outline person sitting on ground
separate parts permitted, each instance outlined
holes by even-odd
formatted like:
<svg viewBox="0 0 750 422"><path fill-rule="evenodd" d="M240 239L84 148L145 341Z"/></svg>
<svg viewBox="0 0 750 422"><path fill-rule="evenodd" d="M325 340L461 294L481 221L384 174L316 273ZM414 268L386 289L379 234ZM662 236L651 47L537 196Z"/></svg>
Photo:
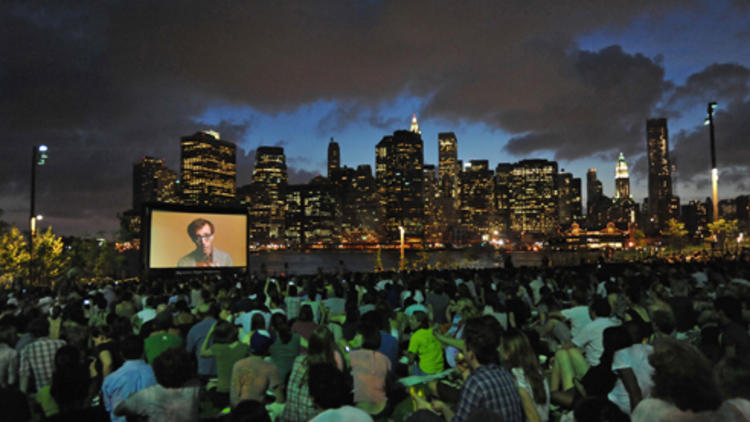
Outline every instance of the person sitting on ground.
<svg viewBox="0 0 750 422"><path fill-rule="evenodd" d="M301 346L304 353L307 349L309 340L313 331L317 328L317 324L313 321L314 317L312 307L308 304L304 304L300 309L299 315L296 321L292 324L291 329L293 333L298 333L301 337Z"/></svg>
<svg viewBox="0 0 750 422"><path fill-rule="evenodd" d="M294 361L300 352L300 336L296 333L292 333L286 317L280 313L274 313L271 319L271 330L275 336L275 340L269 348L270 358L278 369L280 378L284 381L291 371Z"/></svg>
<svg viewBox="0 0 750 422"><path fill-rule="evenodd" d="M654 344L654 349L649 358L649 362L654 369L652 397L641 401L634 410L631 416L633 422L677 420L685 420L698 417L711 417L713 411L721 405L721 397L712 375L712 369L709 362L696 348L684 341L668 338L660 338Z"/></svg>
<svg viewBox="0 0 750 422"><path fill-rule="evenodd" d="M287 395L288 399L282 415L282 420L289 422L304 422L317 415L318 411L314 404L310 394L308 382L310 366L319 363L328 363L334 365L340 370L344 370L344 358L336 346L333 335L327 327L321 326L315 329L310 338L308 354L299 356L295 360L287 388Z"/></svg>
<svg viewBox="0 0 750 422"><path fill-rule="evenodd" d="M438 373L443 371L444 367L443 354L443 349L441 344L435 336L431 327L427 313L416 311L410 319L410 325L413 332L409 341L408 350L404 353L409 360L412 375L425 375Z"/></svg>
<svg viewBox="0 0 750 422"><path fill-rule="evenodd" d="M157 384L139 391L131 395L117 406L114 412L116 416L132 416L146 418L150 421L166 421L197 422L199 418L199 395L200 387L190 383L194 376L195 363L191 355L180 347L174 347L166 350L153 360L153 368Z"/></svg>
<svg viewBox="0 0 750 422"><path fill-rule="evenodd" d="M231 323L222 320L214 324L208 333L201 347L200 357L212 357L216 358L217 371L216 396L215 404L219 406L226 406L229 402L229 397L232 373L234 364L249 355L249 347L245 344L237 340L237 330ZM213 339L213 345L209 345Z"/></svg>
<svg viewBox="0 0 750 422"><path fill-rule="evenodd" d="M114 415L114 410L118 404L134 393L157 383L151 366L147 364L143 358L143 343L137 336L131 335L121 341L119 349L124 360L122 365L103 380L101 391L102 402L110 416L112 422L126 422L125 417L118 417Z"/></svg>
<svg viewBox="0 0 750 422"><path fill-rule="evenodd" d="M388 401L386 393L386 382L391 369L391 363L387 356L377 351L380 345L381 337L377 326L369 324L361 324L358 331L362 342L361 348L350 352L351 371L354 383L354 401L358 407L375 417L386 411Z"/></svg>
<svg viewBox="0 0 750 422"><path fill-rule="evenodd" d="M525 417L518 388L512 374L500 365L500 360L498 348L500 342L498 329L499 324L488 324L488 320L482 317L475 317L466 322L465 337L466 346L463 356L459 357L458 367L464 380L456 413L442 401L436 400L431 403L431 408L444 417L446 421L457 422L465 422L470 415L475 409L482 408L496 411L501 415L504 422L523 422Z"/></svg>
<svg viewBox="0 0 750 422"><path fill-rule="evenodd" d="M313 364L309 369L308 387L315 406L322 412L312 418L309 422L329 422L336 421L359 422L373 422L373 418L366 412L352 405L353 401L352 386L351 380L347 374L338 369L335 365L328 363Z"/></svg>
<svg viewBox="0 0 750 422"><path fill-rule="evenodd" d="M539 421L544 422L549 421L550 392L547 381L542 371L535 353L525 335L519 330L514 329L505 333L501 337L501 348L505 363L510 369L518 386L527 422L534 422Z"/></svg>

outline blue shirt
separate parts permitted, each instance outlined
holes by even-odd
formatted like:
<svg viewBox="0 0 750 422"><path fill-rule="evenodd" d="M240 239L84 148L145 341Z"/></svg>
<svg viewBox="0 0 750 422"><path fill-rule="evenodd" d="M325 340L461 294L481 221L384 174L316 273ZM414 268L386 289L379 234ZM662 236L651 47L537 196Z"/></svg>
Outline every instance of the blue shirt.
<svg viewBox="0 0 750 422"><path fill-rule="evenodd" d="M131 394L157 384L152 368L142 359L126 361L120 368L113 372L104 379L101 390L103 403L106 409L110 414L110 418L112 422L126 422L126 417L118 417L114 415L114 410L118 404L128 398Z"/></svg>
<svg viewBox="0 0 750 422"><path fill-rule="evenodd" d="M399 345L397 340L391 335L383 331L380 331L381 336L381 340L380 347L376 350L388 357L391 362L391 371L395 371L395 369L398 363L399 349Z"/></svg>
<svg viewBox="0 0 750 422"><path fill-rule="evenodd" d="M186 349L189 353L193 353L196 357L197 361L197 369L198 375L205 376L216 376L217 372L216 361L214 357L200 357L200 351L201 347L211 327L217 321L213 318L210 317L193 325L187 334L186 343ZM211 341L208 346L212 345Z"/></svg>

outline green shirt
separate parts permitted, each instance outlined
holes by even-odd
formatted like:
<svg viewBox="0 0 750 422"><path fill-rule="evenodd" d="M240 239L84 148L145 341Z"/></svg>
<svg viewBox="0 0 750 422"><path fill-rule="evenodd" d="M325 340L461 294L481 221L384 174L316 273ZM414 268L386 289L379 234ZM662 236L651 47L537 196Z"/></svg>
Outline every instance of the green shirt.
<svg viewBox="0 0 750 422"><path fill-rule="evenodd" d="M215 356L217 368L217 374L218 378L216 392L228 393L230 390L232 370L235 363L241 359L249 356L250 352L249 346L243 343L237 341L229 344L213 344L208 350L209 353Z"/></svg>
<svg viewBox="0 0 750 422"><path fill-rule="evenodd" d="M411 337L409 342L408 351L418 356L419 362L419 368L424 372L428 374L434 374L443 371L444 367L442 344L437 339L434 335L432 329L418 329Z"/></svg>
<svg viewBox="0 0 750 422"><path fill-rule="evenodd" d="M144 340L144 348L148 364L153 364L154 359L169 348L181 346L183 342L180 336L169 333L161 333L157 334L153 334Z"/></svg>

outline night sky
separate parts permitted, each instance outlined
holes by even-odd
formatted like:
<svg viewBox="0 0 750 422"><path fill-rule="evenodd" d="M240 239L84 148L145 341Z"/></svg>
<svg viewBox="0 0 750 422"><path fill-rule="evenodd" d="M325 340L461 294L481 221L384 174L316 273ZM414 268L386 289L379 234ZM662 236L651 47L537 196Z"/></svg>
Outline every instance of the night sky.
<svg viewBox="0 0 750 422"><path fill-rule="evenodd" d="M587 168L596 166L606 194L613 195L615 158L622 151L631 166L632 193L639 203L646 194L645 121L652 116L669 118L671 156L676 166L675 189L683 202L710 197L708 131L703 125L707 101L717 101L716 128L721 198L750 193L750 4L747 0L497 1L169 1L8 1L0 9L0 152L0 206L4 220L28 227L31 147L43 143L49 145L49 160L37 173L37 211L45 216L41 227L52 225L60 234L110 233L117 228L116 214L131 207L132 165L145 155L165 158L168 166L179 171L179 138L202 129L214 129L238 145L238 185L249 184L255 148L263 145L285 147L291 183L304 183L316 174L325 174L326 147L331 136L341 145L342 165L374 164L374 145L384 136L409 126L412 113L417 113L425 146L425 163L437 164L437 132L454 131L459 141L459 160L488 159L493 170L497 163L532 158L556 159L563 168L584 179Z"/></svg>

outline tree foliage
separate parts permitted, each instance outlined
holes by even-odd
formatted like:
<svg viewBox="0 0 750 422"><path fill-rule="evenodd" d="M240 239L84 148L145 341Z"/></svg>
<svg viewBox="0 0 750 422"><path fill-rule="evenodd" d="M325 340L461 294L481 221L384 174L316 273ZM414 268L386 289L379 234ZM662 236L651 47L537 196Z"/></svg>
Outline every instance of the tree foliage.
<svg viewBox="0 0 750 422"><path fill-rule="evenodd" d="M713 239L716 241L718 246L724 251L730 250L732 245L737 245L736 239L739 232L739 227L738 220L726 220L722 218L713 222L708 224L708 227Z"/></svg>
<svg viewBox="0 0 750 422"><path fill-rule="evenodd" d="M667 242L672 249L676 249L680 251L684 248L687 241L688 232L685 228L685 224L679 221L674 218L670 218L667 222L667 227L662 231L662 235L666 238Z"/></svg>
<svg viewBox="0 0 750 422"><path fill-rule="evenodd" d="M52 228L48 227L45 231L37 232L34 237L33 250L33 283L47 284L52 282L66 271L68 267L69 259L65 252L64 244L61 238L53 233ZM25 237L17 227L14 226L0 236L0 276L5 283L23 280L29 280L30 270L29 262L31 257L29 253L28 243Z"/></svg>

